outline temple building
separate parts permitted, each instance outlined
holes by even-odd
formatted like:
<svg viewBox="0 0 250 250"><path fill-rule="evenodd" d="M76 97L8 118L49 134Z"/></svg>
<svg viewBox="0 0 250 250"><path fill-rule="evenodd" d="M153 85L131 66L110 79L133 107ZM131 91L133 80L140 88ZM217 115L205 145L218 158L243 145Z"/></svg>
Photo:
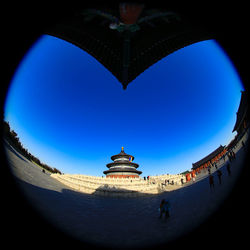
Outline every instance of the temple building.
<svg viewBox="0 0 250 250"><path fill-rule="evenodd" d="M242 137L247 131L249 128L249 118L248 99L248 95L246 91L245 89L245 91L241 91L241 98L237 113L236 114L236 121L232 132L237 132L237 133L234 138L230 142L227 146L227 149L228 151L234 148Z"/></svg>
<svg viewBox="0 0 250 250"><path fill-rule="evenodd" d="M134 156L126 154L124 151L124 147L122 147L121 151L119 154L115 155L112 156L111 159L113 162L106 165L106 166L110 169L103 172L106 176L106 177L111 178L111 177L116 178L126 178L130 177L134 178L138 178L139 176L142 172L137 170L137 168L140 166L136 163L132 162L134 160Z"/></svg>
<svg viewBox="0 0 250 250"><path fill-rule="evenodd" d="M203 169L208 167L209 165L213 164L213 163L218 161L227 151L225 146L220 145L220 146L208 155L202 159L198 161L197 162L192 164L192 170L195 170L193 171L198 172Z"/></svg>

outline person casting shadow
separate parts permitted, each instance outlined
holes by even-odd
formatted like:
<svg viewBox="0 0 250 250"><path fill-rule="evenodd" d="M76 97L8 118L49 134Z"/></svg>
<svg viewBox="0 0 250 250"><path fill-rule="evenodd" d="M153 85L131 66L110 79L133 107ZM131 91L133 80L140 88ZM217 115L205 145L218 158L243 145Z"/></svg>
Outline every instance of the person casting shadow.
<svg viewBox="0 0 250 250"><path fill-rule="evenodd" d="M160 206L159 210L160 208L160 214L159 218L162 218L162 215L165 214L165 218L169 218L170 216L170 202L165 200L164 198L161 202Z"/></svg>

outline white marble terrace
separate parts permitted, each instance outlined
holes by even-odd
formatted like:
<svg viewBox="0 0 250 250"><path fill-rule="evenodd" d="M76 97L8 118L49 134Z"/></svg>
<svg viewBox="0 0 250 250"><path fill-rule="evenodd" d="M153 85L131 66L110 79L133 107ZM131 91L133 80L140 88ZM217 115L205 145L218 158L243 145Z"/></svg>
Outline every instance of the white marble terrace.
<svg viewBox="0 0 250 250"><path fill-rule="evenodd" d="M52 174L51 176L74 190L77 191L89 194L107 195L126 196L137 196L155 194L161 193L165 191L171 191L177 189L181 187L181 177L185 181L185 176L178 174L174 175L170 175L150 176L149 180L145 180L141 178L125 178L127 179L119 178L109 178L92 176L75 174L62 174L64 175L56 174ZM165 180L169 180L169 184L165 185Z"/></svg>

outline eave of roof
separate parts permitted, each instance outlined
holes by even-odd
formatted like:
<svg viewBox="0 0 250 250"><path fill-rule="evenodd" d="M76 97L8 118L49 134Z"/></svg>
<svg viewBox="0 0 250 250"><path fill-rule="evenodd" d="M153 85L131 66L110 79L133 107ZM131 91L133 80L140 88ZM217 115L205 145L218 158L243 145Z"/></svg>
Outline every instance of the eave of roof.
<svg viewBox="0 0 250 250"><path fill-rule="evenodd" d="M203 158L195 163L191 164L193 165L193 169L197 168L202 165L209 161L224 150L225 146L220 145L220 146L208 155Z"/></svg>
<svg viewBox="0 0 250 250"><path fill-rule="evenodd" d="M136 168L140 167L139 166L139 164L133 162L125 161L117 161L115 162L106 164L107 167L109 168L116 165L127 165L132 166Z"/></svg>
<svg viewBox="0 0 250 250"><path fill-rule="evenodd" d="M143 171L139 171L135 169L125 168L121 169L119 168L115 169L117 168L113 169L112 169L110 170L111 169L102 172L104 173L104 174L116 172L128 172L141 174L142 172Z"/></svg>
<svg viewBox="0 0 250 250"><path fill-rule="evenodd" d="M235 114L237 115L236 122L235 124L232 132L237 131L243 122L244 119L248 111L248 104L247 95L246 91L242 91L241 98L237 113Z"/></svg>

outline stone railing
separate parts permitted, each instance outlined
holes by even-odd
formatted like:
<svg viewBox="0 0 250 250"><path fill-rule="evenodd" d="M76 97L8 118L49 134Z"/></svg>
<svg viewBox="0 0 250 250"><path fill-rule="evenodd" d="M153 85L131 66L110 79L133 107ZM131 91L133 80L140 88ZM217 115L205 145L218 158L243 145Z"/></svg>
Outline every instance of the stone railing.
<svg viewBox="0 0 250 250"><path fill-rule="evenodd" d="M119 178L107 178L92 176L72 174L66 174L62 175L58 174L52 174L51 176L69 187L77 191L90 194L108 195L125 196L137 196L153 194L157 194L166 191L170 191L174 189L179 188L175 185L168 185L163 186L159 180L154 180L153 178L149 180L144 180L140 178L121 179Z"/></svg>
<svg viewBox="0 0 250 250"><path fill-rule="evenodd" d="M179 174L164 174L166 175L152 176L151 175L150 180L155 182L159 184L164 184L176 186L181 186L183 180L183 185L186 181L185 175Z"/></svg>

